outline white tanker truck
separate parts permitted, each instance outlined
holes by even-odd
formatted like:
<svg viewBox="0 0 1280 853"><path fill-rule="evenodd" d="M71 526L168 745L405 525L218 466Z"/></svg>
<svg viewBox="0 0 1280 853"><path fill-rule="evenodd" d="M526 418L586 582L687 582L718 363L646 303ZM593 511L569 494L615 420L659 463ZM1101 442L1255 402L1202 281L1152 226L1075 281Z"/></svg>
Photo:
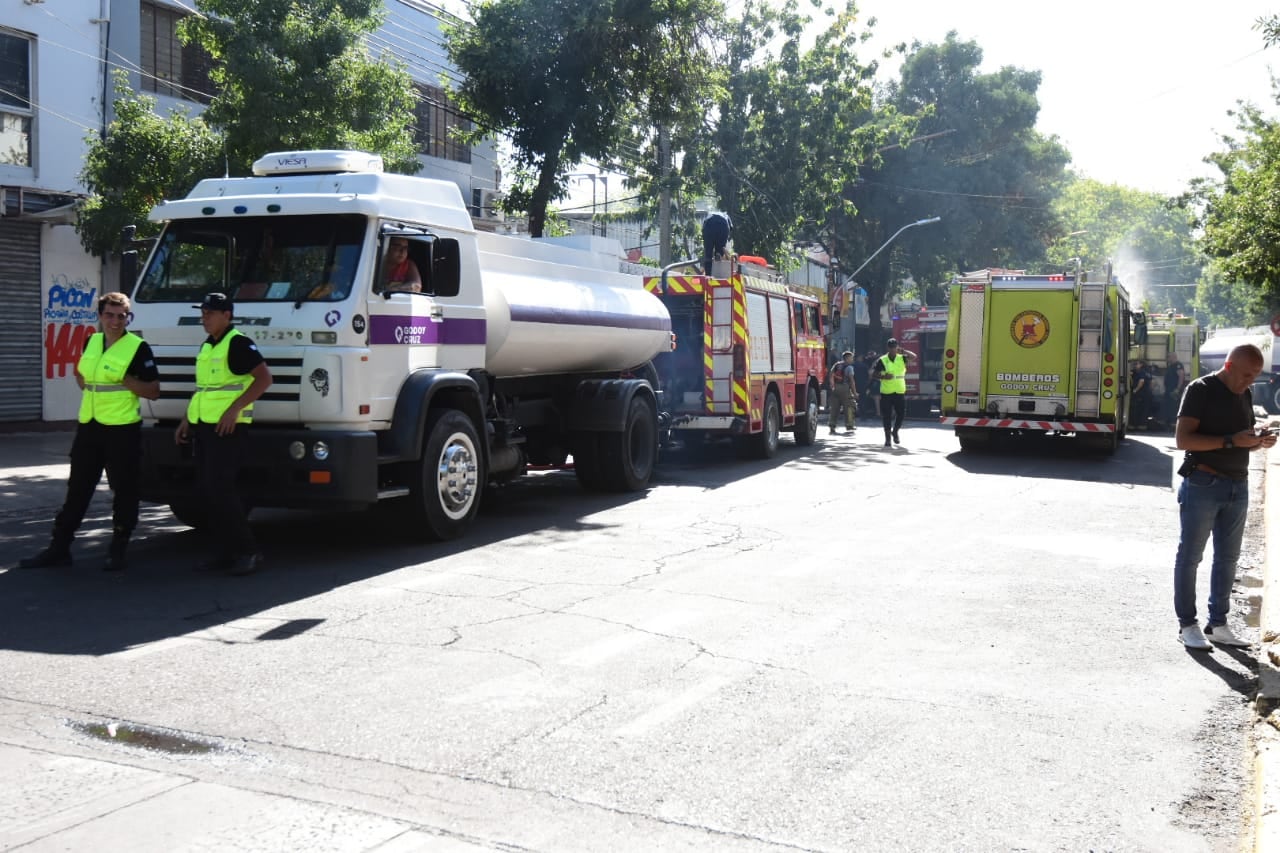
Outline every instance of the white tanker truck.
<svg viewBox="0 0 1280 853"><path fill-rule="evenodd" d="M197 307L206 292L225 292L234 299L236 327L255 341L270 365L275 383L256 404L240 483L253 506L352 509L394 499L432 539L459 537L475 516L485 486L521 475L532 465L562 465L571 454L580 483L593 490L639 490L647 485L657 457L662 412L650 360L671 347L670 315L637 276L621 274L616 241L577 237L578 247L477 232L455 184L383 172L379 157L358 152L310 151L266 155L254 165L254 177L204 179L186 198L158 205L150 218L166 223L133 289L134 328L152 345L162 374L162 396L144 403L143 498L169 505L180 520L198 526L202 519L189 449L175 445L173 432L194 389L194 357L204 336ZM421 293L384 290L384 255L391 237L406 238L422 279Z"/></svg>

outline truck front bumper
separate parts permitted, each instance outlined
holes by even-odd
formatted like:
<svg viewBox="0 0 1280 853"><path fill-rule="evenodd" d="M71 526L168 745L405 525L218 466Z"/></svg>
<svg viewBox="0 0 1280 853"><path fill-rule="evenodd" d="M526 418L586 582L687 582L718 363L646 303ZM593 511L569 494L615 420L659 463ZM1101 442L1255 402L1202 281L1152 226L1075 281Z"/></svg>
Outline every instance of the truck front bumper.
<svg viewBox="0 0 1280 853"><path fill-rule="evenodd" d="M369 431L320 431L249 426L238 481L247 505L307 509L361 509L378 501L378 454L376 433ZM193 445L176 445L172 425L146 426L142 432L141 491L142 499L166 504L199 498Z"/></svg>

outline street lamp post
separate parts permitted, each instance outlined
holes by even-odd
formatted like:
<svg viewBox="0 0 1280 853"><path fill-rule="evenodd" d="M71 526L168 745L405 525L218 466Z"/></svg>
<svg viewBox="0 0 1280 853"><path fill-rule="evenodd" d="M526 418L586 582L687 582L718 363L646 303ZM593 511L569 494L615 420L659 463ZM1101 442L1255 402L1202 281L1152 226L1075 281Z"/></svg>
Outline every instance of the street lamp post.
<svg viewBox="0 0 1280 853"><path fill-rule="evenodd" d="M903 232L913 227L939 222L941 217L935 216L930 218L923 219L904 225L892 235L878 248L855 270L849 276L850 281L869 264L874 258L897 238ZM850 336L856 351L856 315L855 317L854 333Z"/></svg>

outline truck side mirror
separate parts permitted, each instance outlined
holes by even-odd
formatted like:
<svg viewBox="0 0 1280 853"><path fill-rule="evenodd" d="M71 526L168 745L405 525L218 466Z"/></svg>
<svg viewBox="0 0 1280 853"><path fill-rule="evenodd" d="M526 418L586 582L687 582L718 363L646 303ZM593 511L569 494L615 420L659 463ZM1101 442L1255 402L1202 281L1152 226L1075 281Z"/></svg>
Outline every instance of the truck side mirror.
<svg viewBox="0 0 1280 853"><path fill-rule="evenodd" d="M449 238L437 238L429 243L429 280L424 283L424 291L442 297L458 296L460 289L460 246L457 239Z"/></svg>

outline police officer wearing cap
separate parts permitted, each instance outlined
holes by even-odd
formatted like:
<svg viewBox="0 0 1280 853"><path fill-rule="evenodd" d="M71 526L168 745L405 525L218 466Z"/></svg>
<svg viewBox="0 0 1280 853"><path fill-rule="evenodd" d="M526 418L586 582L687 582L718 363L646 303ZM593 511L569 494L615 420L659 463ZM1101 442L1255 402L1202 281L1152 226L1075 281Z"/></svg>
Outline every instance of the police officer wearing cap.
<svg viewBox="0 0 1280 853"><path fill-rule="evenodd" d="M121 292L104 293L97 305L101 331L88 336L76 367L75 378L83 392L78 415L78 424L70 454L71 467L63 506L55 518L50 544L42 552L20 561L20 568L51 568L71 565L70 545L84 517L105 468L113 495L113 533L103 570L116 571L126 568L126 548L138 520L141 423L139 398L157 399L160 392L159 376L151 348L142 338L126 329L131 311L130 298Z"/></svg>
<svg viewBox="0 0 1280 853"><path fill-rule="evenodd" d="M208 335L196 358L196 390L174 438L179 445L193 440L198 478L208 511L209 530L215 538L213 559L206 565L242 576L259 570L262 560L236 486L247 428L252 418L252 406L273 382L268 365L251 339L232 327L234 303L225 293L207 293L200 306L202 326Z"/></svg>

